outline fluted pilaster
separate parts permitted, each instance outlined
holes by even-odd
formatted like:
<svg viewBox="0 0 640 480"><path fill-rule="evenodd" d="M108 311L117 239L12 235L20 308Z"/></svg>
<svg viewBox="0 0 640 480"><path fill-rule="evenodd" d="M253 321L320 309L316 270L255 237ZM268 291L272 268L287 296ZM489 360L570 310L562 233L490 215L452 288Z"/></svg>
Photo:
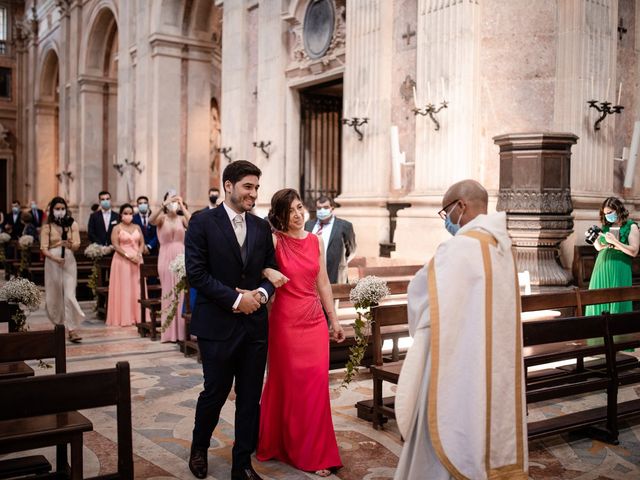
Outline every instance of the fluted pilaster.
<svg viewBox="0 0 640 480"><path fill-rule="evenodd" d="M448 108L441 110L436 116L441 128L435 131L435 125L429 116L418 116L416 123L415 194L440 194L455 181L476 176L478 158L479 124L479 83L480 5L478 0L463 1L451 0L419 0L417 35L417 74L416 83L418 106L423 109L427 103L434 103L438 108L443 100L450 102Z"/></svg>

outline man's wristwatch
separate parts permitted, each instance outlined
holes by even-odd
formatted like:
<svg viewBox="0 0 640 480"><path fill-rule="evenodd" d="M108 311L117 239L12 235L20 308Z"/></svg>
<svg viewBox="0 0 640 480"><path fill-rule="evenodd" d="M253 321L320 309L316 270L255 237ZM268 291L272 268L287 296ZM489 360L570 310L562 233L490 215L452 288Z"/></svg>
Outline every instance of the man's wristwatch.
<svg viewBox="0 0 640 480"><path fill-rule="evenodd" d="M268 300L267 296L261 291L259 291L260 298L259 303L263 305L267 304Z"/></svg>

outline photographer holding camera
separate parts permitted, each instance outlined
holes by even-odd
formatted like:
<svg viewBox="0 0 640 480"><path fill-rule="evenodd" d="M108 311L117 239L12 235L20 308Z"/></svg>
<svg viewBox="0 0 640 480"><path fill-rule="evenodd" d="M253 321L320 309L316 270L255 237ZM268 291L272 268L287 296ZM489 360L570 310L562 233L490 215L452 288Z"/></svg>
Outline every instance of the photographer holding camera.
<svg viewBox="0 0 640 480"><path fill-rule="evenodd" d="M81 339L77 332L77 328L85 317L75 297L77 281L77 267L74 253L80 246L79 228L77 222L70 216L66 202L62 197L54 197L50 203L47 223L42 227L40 235L40 246L42 254L45 258L45 298L47 315L52 323L65 325L68 332L68 337L71 342L78 343Z"/></svg>
<svg viewBox="0 0 640 480"><path fill-rule="evenodd" d="M624 287L632 285L632 260L638 253L640 245L640 233L636 222L628 219L629 213L620 199L613 197L607 197L600 207L601 230L594 225L586 233L588 243L592 244L599 251L589 285L589 289ZM632 310L632 301L586 306L586 315L599 315L604 311L615 313L627 312Z"/></svg>

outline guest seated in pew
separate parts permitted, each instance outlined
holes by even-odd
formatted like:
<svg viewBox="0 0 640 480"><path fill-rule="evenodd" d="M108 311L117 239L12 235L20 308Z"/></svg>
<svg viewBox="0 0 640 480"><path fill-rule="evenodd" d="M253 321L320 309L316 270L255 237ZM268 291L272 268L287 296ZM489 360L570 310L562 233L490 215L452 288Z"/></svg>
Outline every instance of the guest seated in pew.
<svg viewBox="0 0 640 480"><path fill-rule="evenodd" d="M621 200L615 197L607 197L600 207L600 218L602 225L602 232L598 238L593 244L594 248L599 251L589 285L589 289L628 287L632 286L632 260L638 253L640 245L640 235L637 223L629 218L629 213ZM611 313L622 313L632 311L632 301L593 305L587 305L585 315L599 315L604 311Z"/></svg>
<svg viewBox="0 0 640 480"><path fill-rule="evenodd" d="M140 310L138 302L140 298L140 270L139 266L143 261L142 256L144 248L144 238L140 226L133 223L133 207L129 204L122 204L119 213L120 223L113 228L110 242L115 251L111 264L109 280L109 292L106 325L111 326L129 326L140 322Z"/></svg>
<svg viewBox="0 0 640 480"><path fill-rule="evenodd" d="M85 317L76 299L77 271L77 266L74 254L81 245L78 223L71 217L65 200L60 197L54 197L50 202L48 215L40 234L40 248L44 259L45 299L47 316L53 324L61 324L67 328L69 341L76 343L82 339L77 330Z"/></svg>
<svg viewBox="0 0 640 480"><path fill-rule="evenodd" d="M37 243L39 238L37 228L34 222L33 215L29 212L23 212L21 215L21 220L24 225L23 232L22 236L28 235L33 237L35 242Z"/></svg>
<svg viewBox="0 0 640 480"><path fill-rule="evenodd" d="M444 196L439 214L452 238L440 244L432 260L417 273L408 288L408 319L413 342L402 367L395 402L396 420L405 441L395 476L397 480L467 478L478 480L492 478L527 479L527 438L525 424L522 347L517 276L504 212L487 215L488 194L481 184L473 180L465 180L451 186Z"/></svg>

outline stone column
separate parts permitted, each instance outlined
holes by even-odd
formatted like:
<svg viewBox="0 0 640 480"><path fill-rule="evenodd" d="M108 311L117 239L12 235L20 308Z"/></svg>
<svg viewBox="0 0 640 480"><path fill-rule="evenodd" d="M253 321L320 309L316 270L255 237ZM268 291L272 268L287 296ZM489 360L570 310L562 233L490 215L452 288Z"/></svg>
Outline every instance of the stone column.
<svg viewBox="0 0 640 480"><path fill-rule="evenodd" d="M594 131L594 123L598 116L596 111L588 107L587 100L610 101L615 103L617 91L616 62L618 8L616 0L567 0L558 3L558 50L554 130L574 133L582 139L575 148L572 162L579 162L580 166L572 169L571 185L573 199L577 207L582 205L594 207L613 191L613 171L615 115L606 117L599 131Z"/></svg>
<svg viewBox="0 0 640 480"><path fill-rule="evenodd" d="M266 214L272 194L286 184L285 177L287 159L285 154L286 150L285 139L285 100L286 96L285 65L287 54L283 33L282 9L279 2L261 2L258 11L258 59L257 72L258 82L256 138L250 140L255 141L272 142L267 149L269 156L268 160L260 149L255 152L256 163L261 169L263 173L258 204L263 206Z"/></svg>
<svg viewBox="0 0 640 480"><path fill-rule="evenodd" d="M393 73L392 64L393 2L385 0L361 0L346 2L346 63L345 68L343 118L368 117L368 123L361 127L363 139L359 139L353 128L344 125L342 131L342 192L337 201L343 206L337 214L353 221L355 230L369 233L358 237L358 255L378 255L379 243L388 239L388 215L386 205L390 184L391 151L390 145L392 78Z"/></svg>
<svg viewBox="0 0 640 480"><path fill-rule="evenodd" d="M573 226L571 192L571 148L579 138L573 134L555 133L504 134L493 139L500 148L500 188L497 209L506 211L509 233L512 239L516 257L516 265L519 272L529 270L532 284L540 286L555 285L567 285L571 280L571 274L562 268L559 259L561 242L571 234Z"/></svg>
<svg viewBox="0 0 640 480"><path fill-rule="evenodd" d="M441 220L436 214L441 207L442 196L448 187L455 182L467 178L478 178L480 121L479 108L480 88L480 26L481 4L476 0L460 2L432 0L418 0L416 94L418 107L423 108L430 102L439 108L444 100L450 103L435 116L440 125L439 130L429 116L416 116L415 165L415 189L406 199L412 206L398 212L398 230L396 234L397 256L423 260L424 252L435 251L436 246L448 237Z"/></svg>
<svg viewBox="0 0 640 480"><path fill-rule="evenodd" d="M231 2L227 1L224 5L223 18L222 66L221 121L221 146L226 147L231 147L230 157L234 160L252 158L252 136L248 129L247 108L250 94L248 85L247 68L248 33L247 28L247 8L245 2L239 1ZM221 160L221 171L227 165L226 159Z"/></svg>

